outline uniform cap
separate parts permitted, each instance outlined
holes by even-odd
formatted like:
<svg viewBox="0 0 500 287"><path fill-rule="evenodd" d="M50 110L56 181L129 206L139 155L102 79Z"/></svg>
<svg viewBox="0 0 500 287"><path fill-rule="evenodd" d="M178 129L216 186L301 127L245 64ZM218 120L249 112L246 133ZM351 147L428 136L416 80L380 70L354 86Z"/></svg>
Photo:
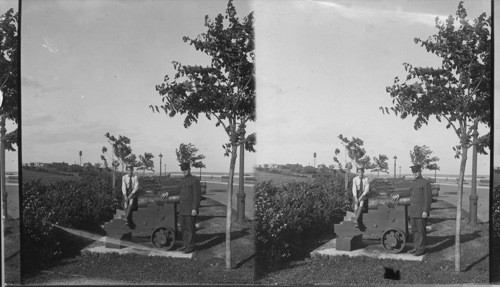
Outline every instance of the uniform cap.
<svg viewBox="0 0 500 287"><path fill-rule="evenodd" d="M421 171L421 168L422 166L418 164L410 167L412 171L413 172L417 172Z"/></svg>

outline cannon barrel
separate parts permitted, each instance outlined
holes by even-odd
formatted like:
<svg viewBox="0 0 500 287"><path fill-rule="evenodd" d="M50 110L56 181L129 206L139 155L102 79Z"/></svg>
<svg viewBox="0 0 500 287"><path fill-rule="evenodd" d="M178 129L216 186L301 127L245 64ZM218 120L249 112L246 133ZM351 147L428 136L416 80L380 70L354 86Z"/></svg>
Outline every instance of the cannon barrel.
<svg viewBox="0 0 500 287"><path fill-rule="evenodd" d="M369 198L368 201L368 209L378 209L379 206L387 206L391 207L396 206L409 206L410 204L410 197L401 197L398 201L394 201L389 197L377 197L373 198ZM437 199L433 197L431 202L437 202Z"/></svg>
<svg viewBox="0 0 500 287"><path fill-rule="evenodd" d="M378 209L379 206L390 206L390 207L398 205L399 206L409 206L410 204L410 198L408 197L403 197L398 200L399 201L394 201L389 197L385 198L378 197L374 198L369 198L368 201L368 209Z"/></svg>
<svg viewBox="0 0 500 287"><path fill-rule="evenodd" d="M161 194L167 192L169 192L173 190L178 190L179 188L179 186L163 186L159 188L157 193ZM201 194L206 194L207 185L206 182L200 182L200 186Z"/></svg>
<svg viewBox="0 0 500 287"><path fill-rule="evenodd" d="M165 203L179 203L180 201L179 199L179 195L171 195L173 196L168 196L166 200L162 199L160 196L150 197L152 196L144 197L138 197L138 207L146 207L150 205L162 205Z"/></svg>
<svg viewBox="0 0 500 287"><path fill-rule="evenodd" d="M410 187L394 187L396 188L391 188L387 190L391 193L397 194L396 193L408 191L412 188ZM439 196L439 192L440 188L439 184L431 184L431 188L432 196Z"/></svg>
<svg viewBox="0 0 500 287"><path fill-rule="evenodd" d="M147 190L143 194L138 197L138 207L146 207L151 204L161 205L165 203L180 203L180 198L178 194L174 195L170 195L165 199L161 198L161 194L174 190L178 190L180 186L161 186L157 191ZM201 192L202 195L206 194L206 190L207 186L206 182L200 182ZM202 197L202 201L206 198Z"/></svg>

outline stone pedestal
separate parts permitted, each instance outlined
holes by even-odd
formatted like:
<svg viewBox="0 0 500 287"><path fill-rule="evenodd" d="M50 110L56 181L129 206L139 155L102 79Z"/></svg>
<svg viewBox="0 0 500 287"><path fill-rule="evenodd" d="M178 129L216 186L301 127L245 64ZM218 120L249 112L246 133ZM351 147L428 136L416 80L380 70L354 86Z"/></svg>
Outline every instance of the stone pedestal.
<svg viewBox="0 0 500 287"><path fill-rule="evenodd" d="M364 247L362 236L362 234L357 234L359 235L346 236L342 236L337 238L336 241L336 248L337 250L346 251L351 251Z"/></svg>

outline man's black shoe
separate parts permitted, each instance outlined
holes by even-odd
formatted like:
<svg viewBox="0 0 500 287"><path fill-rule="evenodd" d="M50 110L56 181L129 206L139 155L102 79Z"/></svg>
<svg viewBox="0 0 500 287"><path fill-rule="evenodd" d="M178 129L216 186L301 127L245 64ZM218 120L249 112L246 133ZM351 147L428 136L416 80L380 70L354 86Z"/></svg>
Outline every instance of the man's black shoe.
<svg viewBox="0 0 500 287"><path fill-rule="evenodd" d="M408 253L414 253L418 250L414 249L410 249L409 251L408 249Z"/></svg>
<svg viewBox="0 0 500 287"><path fill-rule="evenodd" d="M181 246L181 247L176 250L178 251L184 251L186 248L186 246Z"/></svg>
<svg viewBox="0 0 500 287"><path fill-rule="evenodd" d="M188 254L193 252L194 250L194 248L186 248L183 252L184 254Z"/></svg>
<svg viewBox="0 0 500 287"><path fill-rule="evenodd" d="M131 229L135 229L136 226L134 222L129 222L125 223L125 226L127 226Z"/></svg>
<svg viewBox="0 0 500 287"><path fill-rule="evenodd" d="M417 250L414 254L414 256L420 256L424 254L425 253L424 250Z"/></svg>

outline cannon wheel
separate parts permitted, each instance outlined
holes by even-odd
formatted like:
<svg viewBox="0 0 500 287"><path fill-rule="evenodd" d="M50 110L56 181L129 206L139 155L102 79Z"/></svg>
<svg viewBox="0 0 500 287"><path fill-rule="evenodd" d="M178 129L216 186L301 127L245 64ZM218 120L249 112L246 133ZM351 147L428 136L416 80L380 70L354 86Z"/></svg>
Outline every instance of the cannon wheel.
<svg viewBox="0 0 500 287"><path fill-rule="evenodd" d="M401 252L404 248L406 243L406 234L402 231L400 229L394 228L395 229L390 229L385 231L382 236L381 241L383 247L388 251L392 253L397 253Z"/></svg>
<svg viewBox="0 0 500 287"><path fill-rule="evenodd" d="M155 228L151 235L151 241L153 245L157 248L159 248L169 250L174 246L175 240L175 233L173 229L169 227L157 227L159 228Z"/></svg>

